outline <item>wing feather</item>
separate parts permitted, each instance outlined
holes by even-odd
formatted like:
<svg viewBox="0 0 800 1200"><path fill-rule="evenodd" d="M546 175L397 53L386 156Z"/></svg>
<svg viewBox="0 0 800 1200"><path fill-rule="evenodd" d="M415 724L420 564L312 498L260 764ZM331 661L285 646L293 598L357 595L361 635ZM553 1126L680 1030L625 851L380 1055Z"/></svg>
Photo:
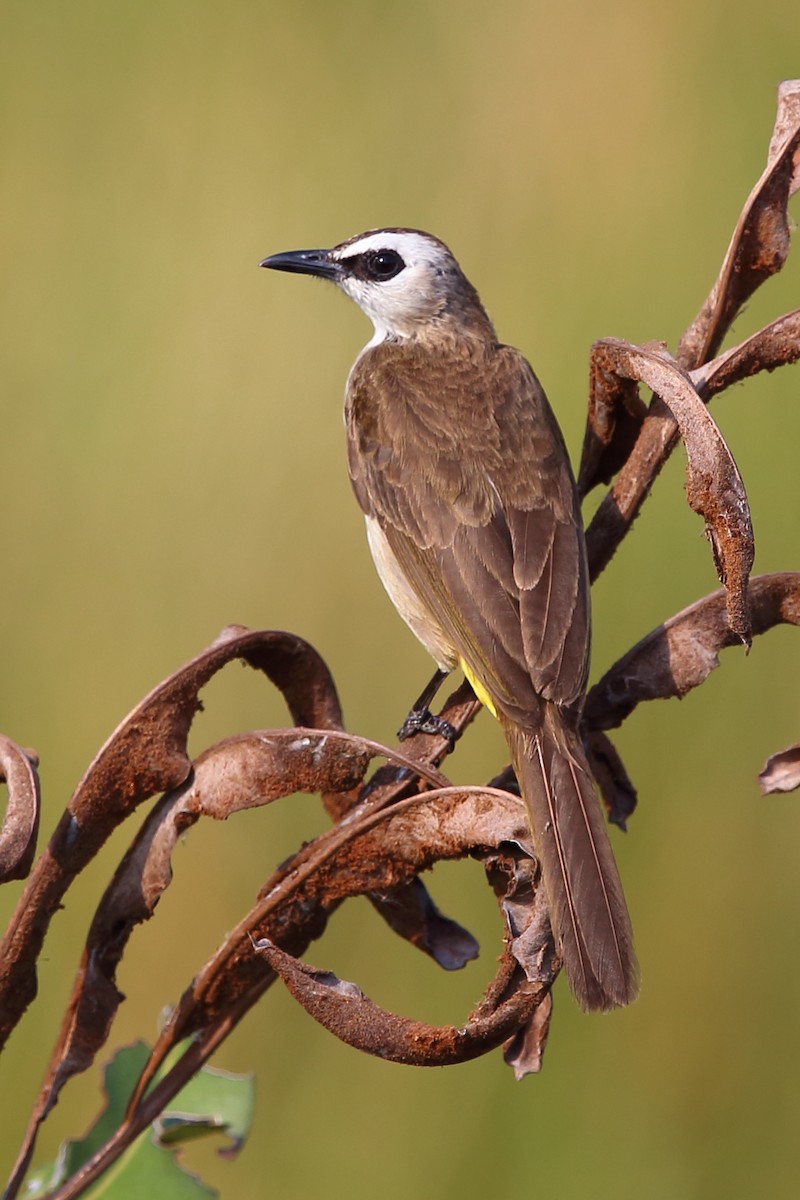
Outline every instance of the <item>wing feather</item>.
<svg viewBox="0 0 800 1200"><path fill-rule="evenodd" d="M439 359L434 350L401 343L364 352L349 380L347 414L351 478L363 510L377 519L399 564L416 593L492 697L518 719L524 712L537 719L542 697L564 705L576 701L585 685L589 630L585 555L574 483L561 436L543 392L529 365L518 352L502 345L483 349L480 363L450 354Z"/></svg>

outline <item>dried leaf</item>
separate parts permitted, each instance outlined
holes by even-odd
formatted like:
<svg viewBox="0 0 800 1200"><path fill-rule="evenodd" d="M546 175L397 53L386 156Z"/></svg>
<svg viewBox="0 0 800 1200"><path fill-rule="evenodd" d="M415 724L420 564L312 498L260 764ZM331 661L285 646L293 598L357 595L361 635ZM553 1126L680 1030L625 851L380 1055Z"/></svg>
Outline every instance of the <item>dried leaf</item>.
<svg viewBox="0 0 800 1200"><path fill-rule="evenodd" d="M255 944L295 997L312 1016L343 1041L363 1051L396 1061L430 1067L468 1060L507 1040L512 1033L527 1025L539 1004L549 1006L549 991L557 966L546 906L535 886L539 868L517 839L527 840L527 830L519 827L523 811L511 796L496 808L495 849L473 851L483 861L507 924L507 945L497 976L464 1026L431 1027L378 1009L354 984L343 983L334 975L305 966L264 938ZM475 807L481 796L492 797L488 791L451 789L424 797L426 818L443 803L450 822L457 813L462 819L459 852L464 854L470 841L485 840L484 813ZM547 1024L540 1023L539 1055L543 1050ZM503 830L502 809L511 817L511 823ZM391 820L386 832L391 834Z"/></svg>
<svg viewBox="0 0 800 1200"><path fill-rule="evenodd" d="M782 267L789 249L788 201L798 186L798 148L800 144L800 82L788 81L779 88L777 117L767 167L747 201L733 235L718 278L698 316L684 335L675 356L680 369L697 372L717 351L741 307L758 286ZM614 484L599 506L586 532L591 579L597 579L632 525L663 466L677 443L678 429L669 411L658 400L654 400ZM579 473L584 493L615 469L622 455L612 444L617 436L627 439L625 449L636 426L627 421L620 422L620 433L616 432L614 419L593 399L584 447L586 458ZM785 350L762 369L795 360L796 352ZM593 362L591 372L592 388L597 391L603 370ZM746 367L741 359L737 368L743 377L757 369L755 362ZM720 375L715 391L721 390L724 375ZM613 410L613 387L609 394Z"/></svg>
<svg viewBox="0 0 800 1200"><path fill-rule="evenodd" d="M318 727L341 728L341 714L333 682L322 659L309 645L293 635L279 632L251 632L238 627L223 631L215 643L151 692L112 734L80 782L44 853L38 858L0 947L0 1047L36 993L35 964L51 919L73 879L95 855L116 827L147 799L182 783L192 768L185 748L189 730L200 703L198 693L218 671L233 659L242 659L269 676L281 688L296 720L307 718Z"/></svg>
<svg viewBox="0 0 800 1200"><path fill-rule="evenodd" d="M637 793L627 773L616 748L606 734L598 730L593 730L588 735L587 748L594 777L597 783L608 814L608 820L622 830L627 831L627 820L635 811L638 801Z"/></svg>
<svg viewBox="0 0 800 1200"><path fill-rule="evenodd" d="M726 587L728 614L731 628L747 646L750 642L750 626L746 595L747 582L754 557L753 533L744 485L732 456L716 424L684 373L662 348L645 349L614 339L605 339L594 346L595 358L604 375L645 383L666 404L677 423L687 451L687 498L692 509L703 516L719 577Z"/></svg>
<svg viewBox="0 0 800 1200"><path fill-rule="evenodd" d="M796 309L775 320L741 343L708 363L689 373L690 377L697 391L707 402L713 395L761 371L771 371L800 359L800 309Z"/></svg>
<svg viewBox="0 0 800 1200"><path fill-rule="evenodd" d="M313 1018L336 1037L355 1048L386 1060L416 1066L445 1066L470 1060L500 1045L527 1020L540 995L529 988L522 987L490 1014L472 1015L463 1025L437 1027L396 1015L375 1005L356 985L339 979L329 971L321 971L300 962L280 949L267 939L261 939L253 945L280 977L292 995Z"/></svg>
<svg viewBox="0 0 800 1200"><path fill-rule="evenodd" d="M589 692L583 718L589 730L606 730L618 727L641 701L683 696L703 682L719 662L718 655L721 650L738 643L738 638L730 629L726 616L726 597L724 591L716 591L677 614L651 632L614 664ZM749 581L748 600L752 621L752 634L756 636L781 623L800 625L800 572L758 576Z"/></svg>
<svg viewBox="0 0 800 1200"><path fill-rule="evenodd" d="M778 104L775 125L769 148L767 166L748 197L732 237L717 280L697 317L682 338L676 358L686 368L697 368L715 354L738 312L759 286L783 267L790 248L790 227L787 208L788 202L798 185L798 154L800 150L800 81L784 81L778 89Z"/></svg>
<svg viewBox="0 0 800 1200"><path fill-rule="evenodd" d="M504 1061L513 1069L516 1081L520 1081L528 1075L540 1072L543 1062L544 1051L547 1041L552 1013L552 998L549 993L540 1005L536 1008L526 1024L514 1034L504 1047Z"/></svg>
<svg viewBox="0 0 800 1200"><path fill-rule="evenodd" d="M395 888L379 895L371 894L369 900L393 931L433 959L442 968L449 971L462 969L467 963L478 957L479 945L473 935L457 922L441 913L425 887L417 877L401 888Z"/></svg>
<svg viewBox="0 0 800 1200"><path fill-rule="evenodd" d="M772 755L767 761L764 768L758 777L763 794L785 793L796 789L800 784L800 745L794 745Z"/></svg>
<svg viewBox="0 0 800 1200"><path fill-rule="evenodd" d="M525 858L528 833L525 812L518 798L489 788L450 788L422 793L397 802L389 809L370 810L321 836L292 859L264 888L262 899L230 934L221 948L197 975L168 1018L139 1088L139 1096L176 1043L195 1031L215 1041L215 1030L235 1009L237 1021L274 978L263 958L252 953L251 936L265 937L294 958L302 954L311 939L320 935L330 913L348 896L383 892L407 883L434 862L475 853L498 858L513 852ZM529 981L536 982L538 994L550 986L557 970L543 897L529 889L526 901L533 915L524 921L517 915L517 930L502 961L491 994L491 1013ZM531 921L538 922L539 938L523 936ZM511 871L501 891L504 896L511 886ZM473 1015L478 1019L485 1015L480 1006Z"/></svg>
<svg viewBox="0 0 800 1200"><path fill-rule="evenodd" d="M35 757L22 749L9 738L0 734L0 781L5 780L8 792L8 800L0 834L0 882L26 878L35 853L40 813L40 790Z"/></svg>
<svg viewBox="0 0 800 1200"><path fill-rule="evenodd" d="M200 705L198 693L217 672L236 658L265 673L282 691L294 719L315 718L322 729L340 730L341 712L333 681L322 659L309 644L289 633L227 628L211 646L151 692L112 734L81 780L45 851L35 864L0 947L0 1046L36 994L36 963L50 921L71 881L91 860L117 826L143 802L158 793L181 785L192 770L186 747L190 725ZM10 1186L12 1193L25 1173L38 1129L66 1079L89 1064L120 1001L112 976L86 951L72 1000L65 1014L54 1055L32 1113ZM81 998L92 995L88 1019L83 1014ZM129 914L129 926L144 918Z"/></svg>
<svg viewBox="0 0 800 1200"><path fill-rule="evenodd" d="M647 407L641 399L637 382L608 370L606 358L593 347L590 358L590 373L587 421L577 482L579 494L584 498L598 483L608 483L629 458L647 414Z"/></svg>

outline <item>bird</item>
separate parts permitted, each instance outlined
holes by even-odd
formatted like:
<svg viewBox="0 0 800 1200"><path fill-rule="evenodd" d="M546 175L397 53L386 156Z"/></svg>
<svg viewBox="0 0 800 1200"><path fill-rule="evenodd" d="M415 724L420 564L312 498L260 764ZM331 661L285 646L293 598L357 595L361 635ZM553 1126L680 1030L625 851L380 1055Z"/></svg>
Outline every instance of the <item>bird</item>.
<svg viewBox="0 0 800 1200"><path fill-rule="evenodd" d="M541 385L522 352L500 342L476 290L445 243L422 230L396 227L367 231L329 248L281 252L261 260L260 267L330 280L371 318L374 332L348 374L344 405L350 479L366 521L368 543L381 581L402 618L436 662L438 679L460 667L480 700L500 722L527 812L557 950L576 1001L586 1011L606 1011L629 1003L638 995L639 977L629 913L579 727L590 659L590 587L579 499L562 433Z"/></svg>

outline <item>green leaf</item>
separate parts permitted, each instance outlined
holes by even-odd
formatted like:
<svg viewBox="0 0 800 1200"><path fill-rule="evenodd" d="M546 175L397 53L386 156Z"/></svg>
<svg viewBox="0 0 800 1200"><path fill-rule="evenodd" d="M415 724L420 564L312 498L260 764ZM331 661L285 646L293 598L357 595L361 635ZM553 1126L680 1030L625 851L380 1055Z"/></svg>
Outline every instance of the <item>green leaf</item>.
<svg viewBox="0 0 800 1200"><path fill-rule="evenodd" d="M237 1152L249 1132L254 1108L254 1082L251 1076L236 1075L205 1067L181 1091L153 1125L132 1144L86 1194L111 1200L138 1200L148 1192L162 1200L211 1200L219 1194L183 1169L177 1161L177 1150L185 1143L213 1133L225 1135L230 1143L219 1152L230 1157ZM34 1200L69 1179L102 1146L120 1125L127 1103L148 1056L148 1047L140 1042L119 1050L103 1074L107 1105L84 1138L63 1143L55 1163L36 1170L26 1181L25 1200Z"/></svg>

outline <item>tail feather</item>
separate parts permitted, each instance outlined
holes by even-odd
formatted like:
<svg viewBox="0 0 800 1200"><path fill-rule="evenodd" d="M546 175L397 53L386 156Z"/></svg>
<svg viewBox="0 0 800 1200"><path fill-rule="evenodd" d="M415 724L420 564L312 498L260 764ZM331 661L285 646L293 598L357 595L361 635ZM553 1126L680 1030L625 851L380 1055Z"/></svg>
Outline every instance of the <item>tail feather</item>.
<svg viewBox="0 0 800 1200"><path fill-rule="evenodd" d="M543 726L535 732L502 720L521 791L529 811L535 851L540 861L554 933L572 991L583 1008L590 1011L611 1009L632 1002L638 991L638 974L631 925L605 822L599 806L591 772L577 734L568 727L555 706L548 706Z"/></svg>

